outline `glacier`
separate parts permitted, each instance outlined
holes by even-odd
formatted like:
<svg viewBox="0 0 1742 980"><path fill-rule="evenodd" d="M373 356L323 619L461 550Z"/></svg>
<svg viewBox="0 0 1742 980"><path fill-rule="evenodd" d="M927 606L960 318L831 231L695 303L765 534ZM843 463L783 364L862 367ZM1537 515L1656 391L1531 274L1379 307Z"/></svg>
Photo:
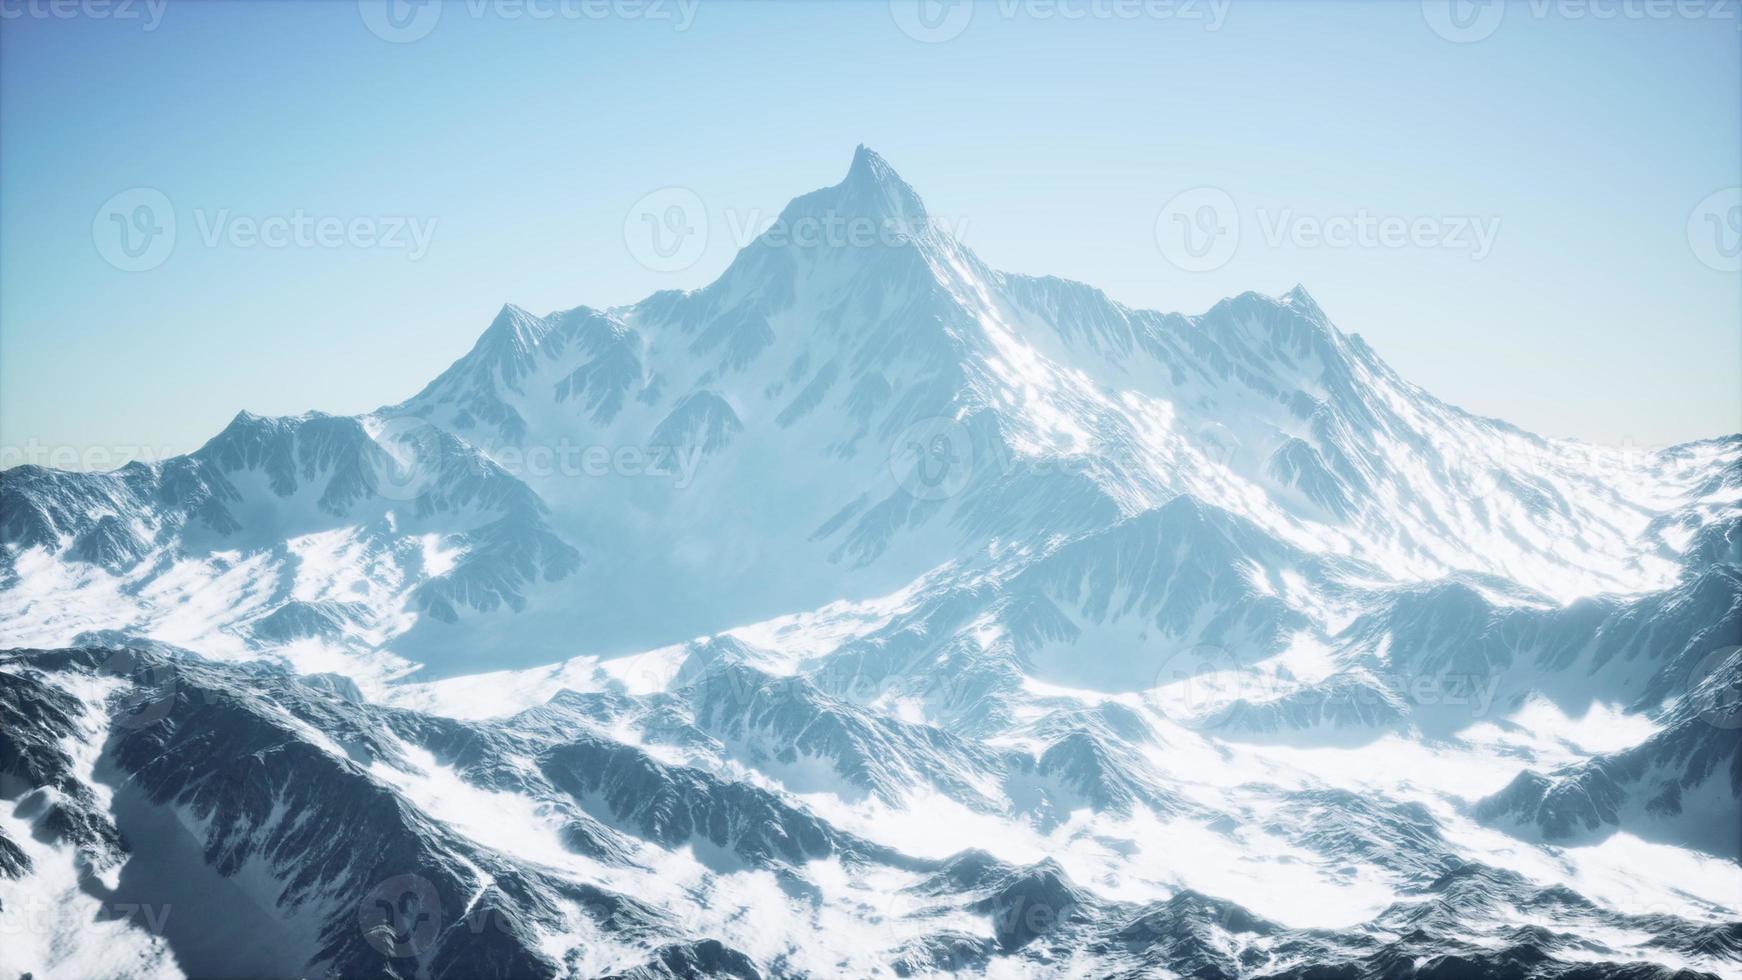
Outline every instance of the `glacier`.
<svg viewBox="0 0 1742 980"><path fill-rule="evenodd" d="M361 416L237 417L192 454L96 474L16 466L0 482L0 975L528 977L1068 976L1742 978L1742 434L1648 452L1544 438L1443 402L1400 376L1297 286L1279 298L1246 292L1195 316L1130 309L1084 283L994 271L950 234L884 159L860 146L840 184L800 196L708 286L613 308L532 313L507 304L466 354L412 397Z"/></svg>

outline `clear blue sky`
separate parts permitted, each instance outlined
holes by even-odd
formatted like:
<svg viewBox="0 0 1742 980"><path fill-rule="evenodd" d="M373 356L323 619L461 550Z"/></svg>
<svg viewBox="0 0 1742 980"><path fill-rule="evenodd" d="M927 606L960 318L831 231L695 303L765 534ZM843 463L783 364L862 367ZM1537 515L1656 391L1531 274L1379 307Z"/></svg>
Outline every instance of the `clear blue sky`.
<svg viewBox="0 0 1742 980"><path fill-rule="evenodd" d="M505 300L539 311L631 302L658 288L702 286L724 268L735 245L729 222L776 212L790 197L840 179L858 142L877 148L993 267L1083 279L1127 304L1193 313L1246 288L1279 294L1299 280L1344 329L1361 333L1404 374L1448 400L1547 434L1647 446L1742 430L1742 276L1704 264L1690 245L1689 219L1703 198L1742 182L1742 41L1736 19L1596 20L1514 6L1486 40L1453 44L1430 29L1420 3L1233 2L1217 31L1195 18L1046 16L1046 6L987 4L949 41L922 44L901 32L888 2L758 3L703 0L685 31L670 19L566 16L555 0L528 0L556 17L514 16L515 4L450 5L422 40L392 44L371 33L357 4L168 1L160 20L38 16L21 0L4 0L0 58L0 445L194 448L236 413L358 412L407 397L465 350ZM200 222L293 215L409 219L435 224L423 256L392 248L208 245ZM1500 221L1490 252L1430 246L1330 248L1267 233L1286 214L1294 222L1358 215ZM712 230L700 261L676 273L645 269L625 245L625 217L642 195L670 184L692 188L707 205ZM1182 272L1156 246L1156 215L1175 193L1205 185L1222 188L1241 211L1240 249L1212 272ZM174 251L149 272L122 272L103 259L92 228L106 200L132 187L156 188L171 202L178 225Z"/></svg>

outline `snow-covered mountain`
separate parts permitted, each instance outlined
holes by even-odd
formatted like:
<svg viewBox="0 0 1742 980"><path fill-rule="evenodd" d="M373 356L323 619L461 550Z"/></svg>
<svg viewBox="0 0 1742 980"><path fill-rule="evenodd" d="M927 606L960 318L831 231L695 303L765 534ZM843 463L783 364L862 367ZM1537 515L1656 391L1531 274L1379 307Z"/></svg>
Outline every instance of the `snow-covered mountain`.
<svg viewBox="0 0 1742 980"><path fill-rule="evenodd" d="M500 976L1109 975L1231 977L1742 976L1742 717L1742 436L1626 455L1539 437L1445 404L1404 380L1297 287L1278 299L1248 292L1194 317L1128 309L1085 284L996 272L931 222L917 194L863 146L840 184L801 196L709 286L608 310L502 311L471 350L414 397L361 417L238 418L194 454L96 475L20 467L0 473L0 636L0 827L0 917L37 916L0 955L0 974Z"/></svg>

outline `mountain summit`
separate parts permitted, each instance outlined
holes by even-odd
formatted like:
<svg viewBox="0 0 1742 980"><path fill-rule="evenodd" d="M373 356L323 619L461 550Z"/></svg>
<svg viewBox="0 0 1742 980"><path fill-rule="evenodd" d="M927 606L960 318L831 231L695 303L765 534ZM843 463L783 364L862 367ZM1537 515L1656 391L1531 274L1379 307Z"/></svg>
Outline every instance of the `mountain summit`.
<svg viewBox="0 0 1742 980"><path fill-rule="evenodd" d="M926 219L926 211L918 195L881 156L862 144L856 150L846 177L837 188L836 204L855 213L888 217L915 224L923 224Z"/></svg>

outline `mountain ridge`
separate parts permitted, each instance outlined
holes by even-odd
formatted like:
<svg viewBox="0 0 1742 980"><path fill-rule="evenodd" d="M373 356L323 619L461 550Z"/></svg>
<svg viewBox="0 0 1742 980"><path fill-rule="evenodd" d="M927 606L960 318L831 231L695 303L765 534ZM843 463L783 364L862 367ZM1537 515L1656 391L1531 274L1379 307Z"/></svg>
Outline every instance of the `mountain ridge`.
<svg viewBox="0 0 1742 980"><path fill-rule="evenodd" d="M535 314L506 303L470 348L413 397L362 415L238 416L192 454L96 474L17 466L0 478L0 785L0 915L23 906L50 924L0 948L0 970L75 975L699 976L1146 975L1168 970L1223 977L1742 977L1742 875L1720 831L1742 811L1742 748L1730 719L1742 633L1742 434L1616 459L1465 412L1408 383L1298 285L1279 298L1244 292L1193 316L1127 308L1085 283L993 271L952 238L882 157L860 146L842 182L801 196L712 283L618 307ZM171 903L258 941L251 952L222 931L123 919L119 907Z"/></svg>

